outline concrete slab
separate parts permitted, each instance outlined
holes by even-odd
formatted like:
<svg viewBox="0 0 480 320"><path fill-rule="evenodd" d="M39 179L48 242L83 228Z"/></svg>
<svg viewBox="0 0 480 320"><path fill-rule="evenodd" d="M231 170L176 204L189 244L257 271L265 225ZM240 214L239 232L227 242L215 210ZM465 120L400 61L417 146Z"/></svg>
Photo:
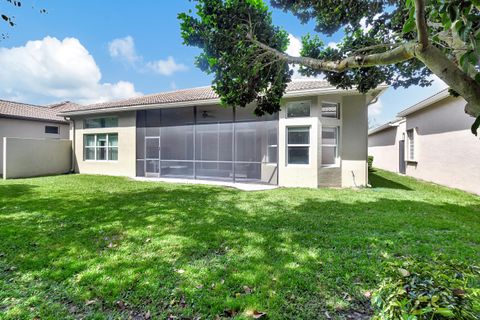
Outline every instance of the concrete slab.
<svg viewBox="0 0 480 320"><path fill-rule="evenodd" d="M185 184L208 185L221 186L235 188L244 191L256 191L271 190L279 187L275 185L262 184L246 183L237 183L220 181L204 180L191 179L171 178L162 178L140 177L131 178L138 181L151 182L159 182L174 183Z"/></svg>

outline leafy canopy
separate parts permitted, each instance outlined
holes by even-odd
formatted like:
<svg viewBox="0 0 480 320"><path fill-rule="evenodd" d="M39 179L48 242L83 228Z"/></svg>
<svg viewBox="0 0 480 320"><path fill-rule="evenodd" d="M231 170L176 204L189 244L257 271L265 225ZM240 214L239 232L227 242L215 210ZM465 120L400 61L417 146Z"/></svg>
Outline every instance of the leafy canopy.
<svg viewBox="0 0 480 320"><path fill-rule="evenodd" d="M415 85L426 86L431 83L429 76L434 72L470 103L466 111L473 116L480 117L480 81L478 66L480 55L480 0L380 0L358 1L328 0L270 0L272 6L292 13L303 22L315 20L317 34L307 34L302 37L301 57L292 57L284 53L289 45L288 32L274 25L268 5L263 0L193 0L196 4L196 12L183 13L179 15L184 44L201 48L203 52L196 58L199 69L214 75L213 86L225 104L243 106L254 101L258 101L257 114L278 112L280 100L292 75L289 64L300 64L300 74L311 76L324 76L331 84L343 89L356 88L361 92L366 92L385 82L394 87ZM321 34L330 35L340 30L345 34L337 48L330 48L320 39Z"/></svg>

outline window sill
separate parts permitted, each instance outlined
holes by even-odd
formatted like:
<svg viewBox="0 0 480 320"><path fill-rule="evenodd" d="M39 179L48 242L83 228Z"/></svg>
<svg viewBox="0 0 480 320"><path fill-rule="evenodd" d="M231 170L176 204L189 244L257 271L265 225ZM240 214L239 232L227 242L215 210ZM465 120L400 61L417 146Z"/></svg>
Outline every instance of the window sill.
<svg viewBox="0 0 480 320"><path fill-rule="evenodd" d="M406 163L416 164L419 162L416 160L405 160Z"/></svg>
<svg viewBox="0 0 480 320"><path fill-rule="evenodd" d="M99 163L116 163L119 161L117 160L84 160L84 162Z"/></svg>

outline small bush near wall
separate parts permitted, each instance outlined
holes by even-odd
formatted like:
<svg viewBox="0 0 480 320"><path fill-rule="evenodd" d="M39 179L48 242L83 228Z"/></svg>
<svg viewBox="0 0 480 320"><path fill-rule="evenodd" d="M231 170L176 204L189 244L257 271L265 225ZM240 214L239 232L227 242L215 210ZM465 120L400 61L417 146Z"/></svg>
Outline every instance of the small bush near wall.
<svg viewBox="0 0 480 320"><path fill-rule="evenodd" d="M373 168L373 163L374 157L372 156L368 156L367 161L368 165L368 169L370 172Z"/></svg>
<svg viewBox="0 0 480 320"><path fill-rule="evenodd" d="M404 319L408 320L435 319L480 319L480 268L476 266L468 266L451 262L443 262L439 259L434 259L427 262L414 260L410 258L386 263L384 279L377 290L372 295L372 303L375 313L373 319L382 320Z"/></svg>

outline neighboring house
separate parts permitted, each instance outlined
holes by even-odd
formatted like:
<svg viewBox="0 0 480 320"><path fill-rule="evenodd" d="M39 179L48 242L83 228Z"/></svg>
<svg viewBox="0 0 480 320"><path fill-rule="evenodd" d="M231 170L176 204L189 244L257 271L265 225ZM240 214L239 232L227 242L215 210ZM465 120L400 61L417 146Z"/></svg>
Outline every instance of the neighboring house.
<svg viewBox="0 0 480 320"><path fill-rule="evenodd" d="M243 108L221 107L219 98L210 87L203 87L156 94L118 101L95 104L61 112L60 115L72 120L72 130L75 166L77 172L81 173L147 177L202 179L239 182L255 182L297 187L342 186L363 186L367 184L367 126L368 104L387 87L382 87L366 96L355 90L342 90L334 88L324 81L295 81L289 84L280 113L257 118L253 113L253 106Z"/></svg>
<svg viewBox="0 0 480 320"><path fill-rule="evenodd" d="M77 108L80 106L68 102L49 107L45 107L8 101L0 100L0 174L3 174L3 137L14 138L40 138L69 139L69 123L63 117L57 116L57 113L67 108Z"/></svg>
<svg viewBox="0 0 480 320"><path fill-rule="evenodd" d="M474 119L463 112L466 102L462 97L455 98L449 95L447 88L434 95L398 113L398 119L374 129L369 132L369 155L374 157L373 166L379 168L408 175L417 178L479 194L480 194L480 139L469 132Z"/></svg>

